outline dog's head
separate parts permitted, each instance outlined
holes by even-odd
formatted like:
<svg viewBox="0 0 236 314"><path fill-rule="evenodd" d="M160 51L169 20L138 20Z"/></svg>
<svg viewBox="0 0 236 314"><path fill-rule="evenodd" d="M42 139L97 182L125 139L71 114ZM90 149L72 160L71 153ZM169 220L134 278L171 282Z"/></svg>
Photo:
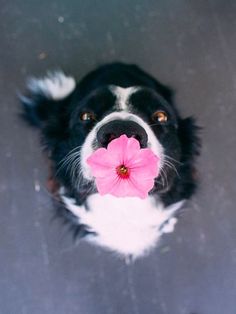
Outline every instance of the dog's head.
<svg viewBox="0 0 236 314"><path fill-rule="evenodd" d="M159 174L155 181L154 191L162 193L169 191L177 177L185 174L185 181L190 183L193 159L198 149L198 141L195 133L196 127L192 119L181 119L172 101L171 91L156 81L145 82L134 80L133 84L125 82L118 85L108 83L92 84L87 78L88 84L83 83L76 85L72 79L57 73L56 75L48 77L44 80L31 80L29 86L33 96L23 99L27 115L34 124L38 124L42 128L44 143L55 166L55 173L63 183L69 185L78 190L90 186L94 180L87 162L88 157L98 148L107 146L109 142L123 134L133 137L139 141L141 148L150 148L160 159ZM59 95L58 90L64 90L63 95Z"/></svg>
<svg viewBox="0 0 236 314"><path fill-rule="evenodd" d="M181 147L178 135L178 119L176 114L172 107L166 100L151 89L138 86L125 88L112 85L104 87L91 92L83 101L81 105L77 108L71 120L70 126L73 133L83 134L81 141L81 171L83 176L89 180L94 180L87 162L87 158L99 147L107 147L110 141L125 133L129 137L134 137L139 141L142 148L150 148L160 159L160 168L164 170L165 164L174 165L173 161L179 161L180 157Z"/></svg>

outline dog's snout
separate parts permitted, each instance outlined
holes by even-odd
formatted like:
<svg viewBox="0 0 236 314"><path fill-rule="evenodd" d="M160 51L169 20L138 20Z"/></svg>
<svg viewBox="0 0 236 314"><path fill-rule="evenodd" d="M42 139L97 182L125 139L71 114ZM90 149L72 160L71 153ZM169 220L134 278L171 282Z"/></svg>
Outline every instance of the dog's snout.
<svg viewBox="0 0 236 314"><path fill-rule="evenodd" d="M110 141L114 139L119 137L124 134L128 137L132 137L138 140L140 144L141 148L143 148L147 147L148 137L148 136L144 128L137 123L133 121L119 120L116 120L109 122L101 127L98 131L97 134L97 140L99 144L103 147L107 147Z"/></svg>

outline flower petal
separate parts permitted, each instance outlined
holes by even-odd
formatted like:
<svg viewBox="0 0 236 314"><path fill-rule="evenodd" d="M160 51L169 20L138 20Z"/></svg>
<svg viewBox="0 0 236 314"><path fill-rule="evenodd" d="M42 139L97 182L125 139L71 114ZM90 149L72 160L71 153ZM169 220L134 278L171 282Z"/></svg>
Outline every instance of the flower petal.
<svg viewBox="0 0 236 314"><path fill-rule="evenodd" d="M116 156L116 160L119 160L120 163L126 163L127 160L132 159L133 156L140 150L140 146L139 142L135 139L133 138L129 138L125 135L121 135L119 138L115 139L109 143L107 149L109 153L114 154L115 151Z"/></svg>
<svg viewBox="0 0 236 314"><path fill-rule="evenodd" d="M130 182L132 182L133 188L136 189L136 195L140 197L141 198L146 198L148 196L148 192L153 188L154 184L154 178L146 179L142 179L134 177L130 177Z"/></svg>
<svg viewBox="0 0 236 314"><path fill-rule="evenodd" d="M120 180L117 175L111 175L109 176L104 177L100 178L98 176L95 180L98 191L101 195L110 194L112 194L112 191L116 189L119 183L119 179Z"/></svg>
<svg viewBox="0 0 236 314"><path fill-rule="evenodd" d="M137 176L139 178L153 178L157 176L159 172L159 161L160 159L149 149L141 149L136 155L133 160L131 160L127 163L127 167L129 167L131 172L133 176Z"/></svg>
<svg viewBox="0 0 236 314"><path fill-rule="evenodd" d="M91 169L93 176L98 177L103 177L111 174L109 173L111 172L115 172L114 160L110 154L109 154L105 148L101 148L97 150L87 159L87 162L91 168Z"/></svg>
<svg viewBox="0 0 236 314"><path fill-rule="evenodd" d="M110 193L111 194L114 196L119 197L136 196L137 194L136 190L133 189L133 186L129 179L120 179L120 177L117 183L112 189Z"/></svg>

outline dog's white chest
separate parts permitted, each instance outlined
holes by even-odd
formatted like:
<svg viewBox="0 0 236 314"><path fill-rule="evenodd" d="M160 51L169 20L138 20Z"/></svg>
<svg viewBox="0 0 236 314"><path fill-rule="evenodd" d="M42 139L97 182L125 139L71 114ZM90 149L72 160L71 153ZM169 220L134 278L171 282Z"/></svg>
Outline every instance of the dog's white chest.
<svg viewBox="0 0 236 314"><path fill-rule="evenodd" d="M87 225L93 231L98 235L90 238L91 241L124 255L140 256L153 247L157 242L161 234L159 230L160 226L168 219L173 212L172 210L163 210L163 207L161 203L157 206L152 197L142 200L138 198L118 198L111 196L101 196L98 194L94 194L88 198L88 204L89 210L81 210L76 214L80 217L80 222Z"/></svg>
<svg viewBox="0 0 236 314"><path fill-rule="evenodd" d="M157 203L152 196L144 200L132 197L118 198L110 195L104 196L97 194L92 194L87 200L88 209L83 206L76 205L74 200L61 195L66 207L79 219L79 223L87 225L90 231L96 233L96 236L89 236L88 240L122 255L131 255L135 257L143 255L156 245L162 233L172 232L177 219L173 217L174 213L183 205L183 201L173 204L165 209L161 202Z"/></svg>

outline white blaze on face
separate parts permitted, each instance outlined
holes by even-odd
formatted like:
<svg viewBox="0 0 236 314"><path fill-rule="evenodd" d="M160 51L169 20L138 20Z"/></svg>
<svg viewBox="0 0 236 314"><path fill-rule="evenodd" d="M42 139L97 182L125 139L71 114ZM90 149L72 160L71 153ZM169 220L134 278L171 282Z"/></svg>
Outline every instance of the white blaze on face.
<svg viewBox="0 0 236 314"><path fill-rule="evenodd" d="M160 158L160 168L162 167L164 158L163 156L164 150L162 146L156 137L150 126L140 117L130 112L129 103L129 97L139 89L138 87L124 88L112 86L110 88L117 97L116 105L117 109L119 109L122 111L116 111L108 115L95 125L88 135L81 149L81 168L83 176L88 180L92 180L93 178L90 168L87 163L88 158L94 151L92 145L96 140L96 136L98 131L102 126L111 121L116 120L133 121L137 123L146 131L148 138L148 142L147 146L152 150L154 154Z"/></svg>
<svg viewBox="0 0 236 314"><path fill-rule="evenodd" d="M139 90L139 87L134 87L124 88L117 86L110 85L110 89L116 97L117 98L116 103L116 109L119 110L129 111L129 99L132 94Z"/></svg>

